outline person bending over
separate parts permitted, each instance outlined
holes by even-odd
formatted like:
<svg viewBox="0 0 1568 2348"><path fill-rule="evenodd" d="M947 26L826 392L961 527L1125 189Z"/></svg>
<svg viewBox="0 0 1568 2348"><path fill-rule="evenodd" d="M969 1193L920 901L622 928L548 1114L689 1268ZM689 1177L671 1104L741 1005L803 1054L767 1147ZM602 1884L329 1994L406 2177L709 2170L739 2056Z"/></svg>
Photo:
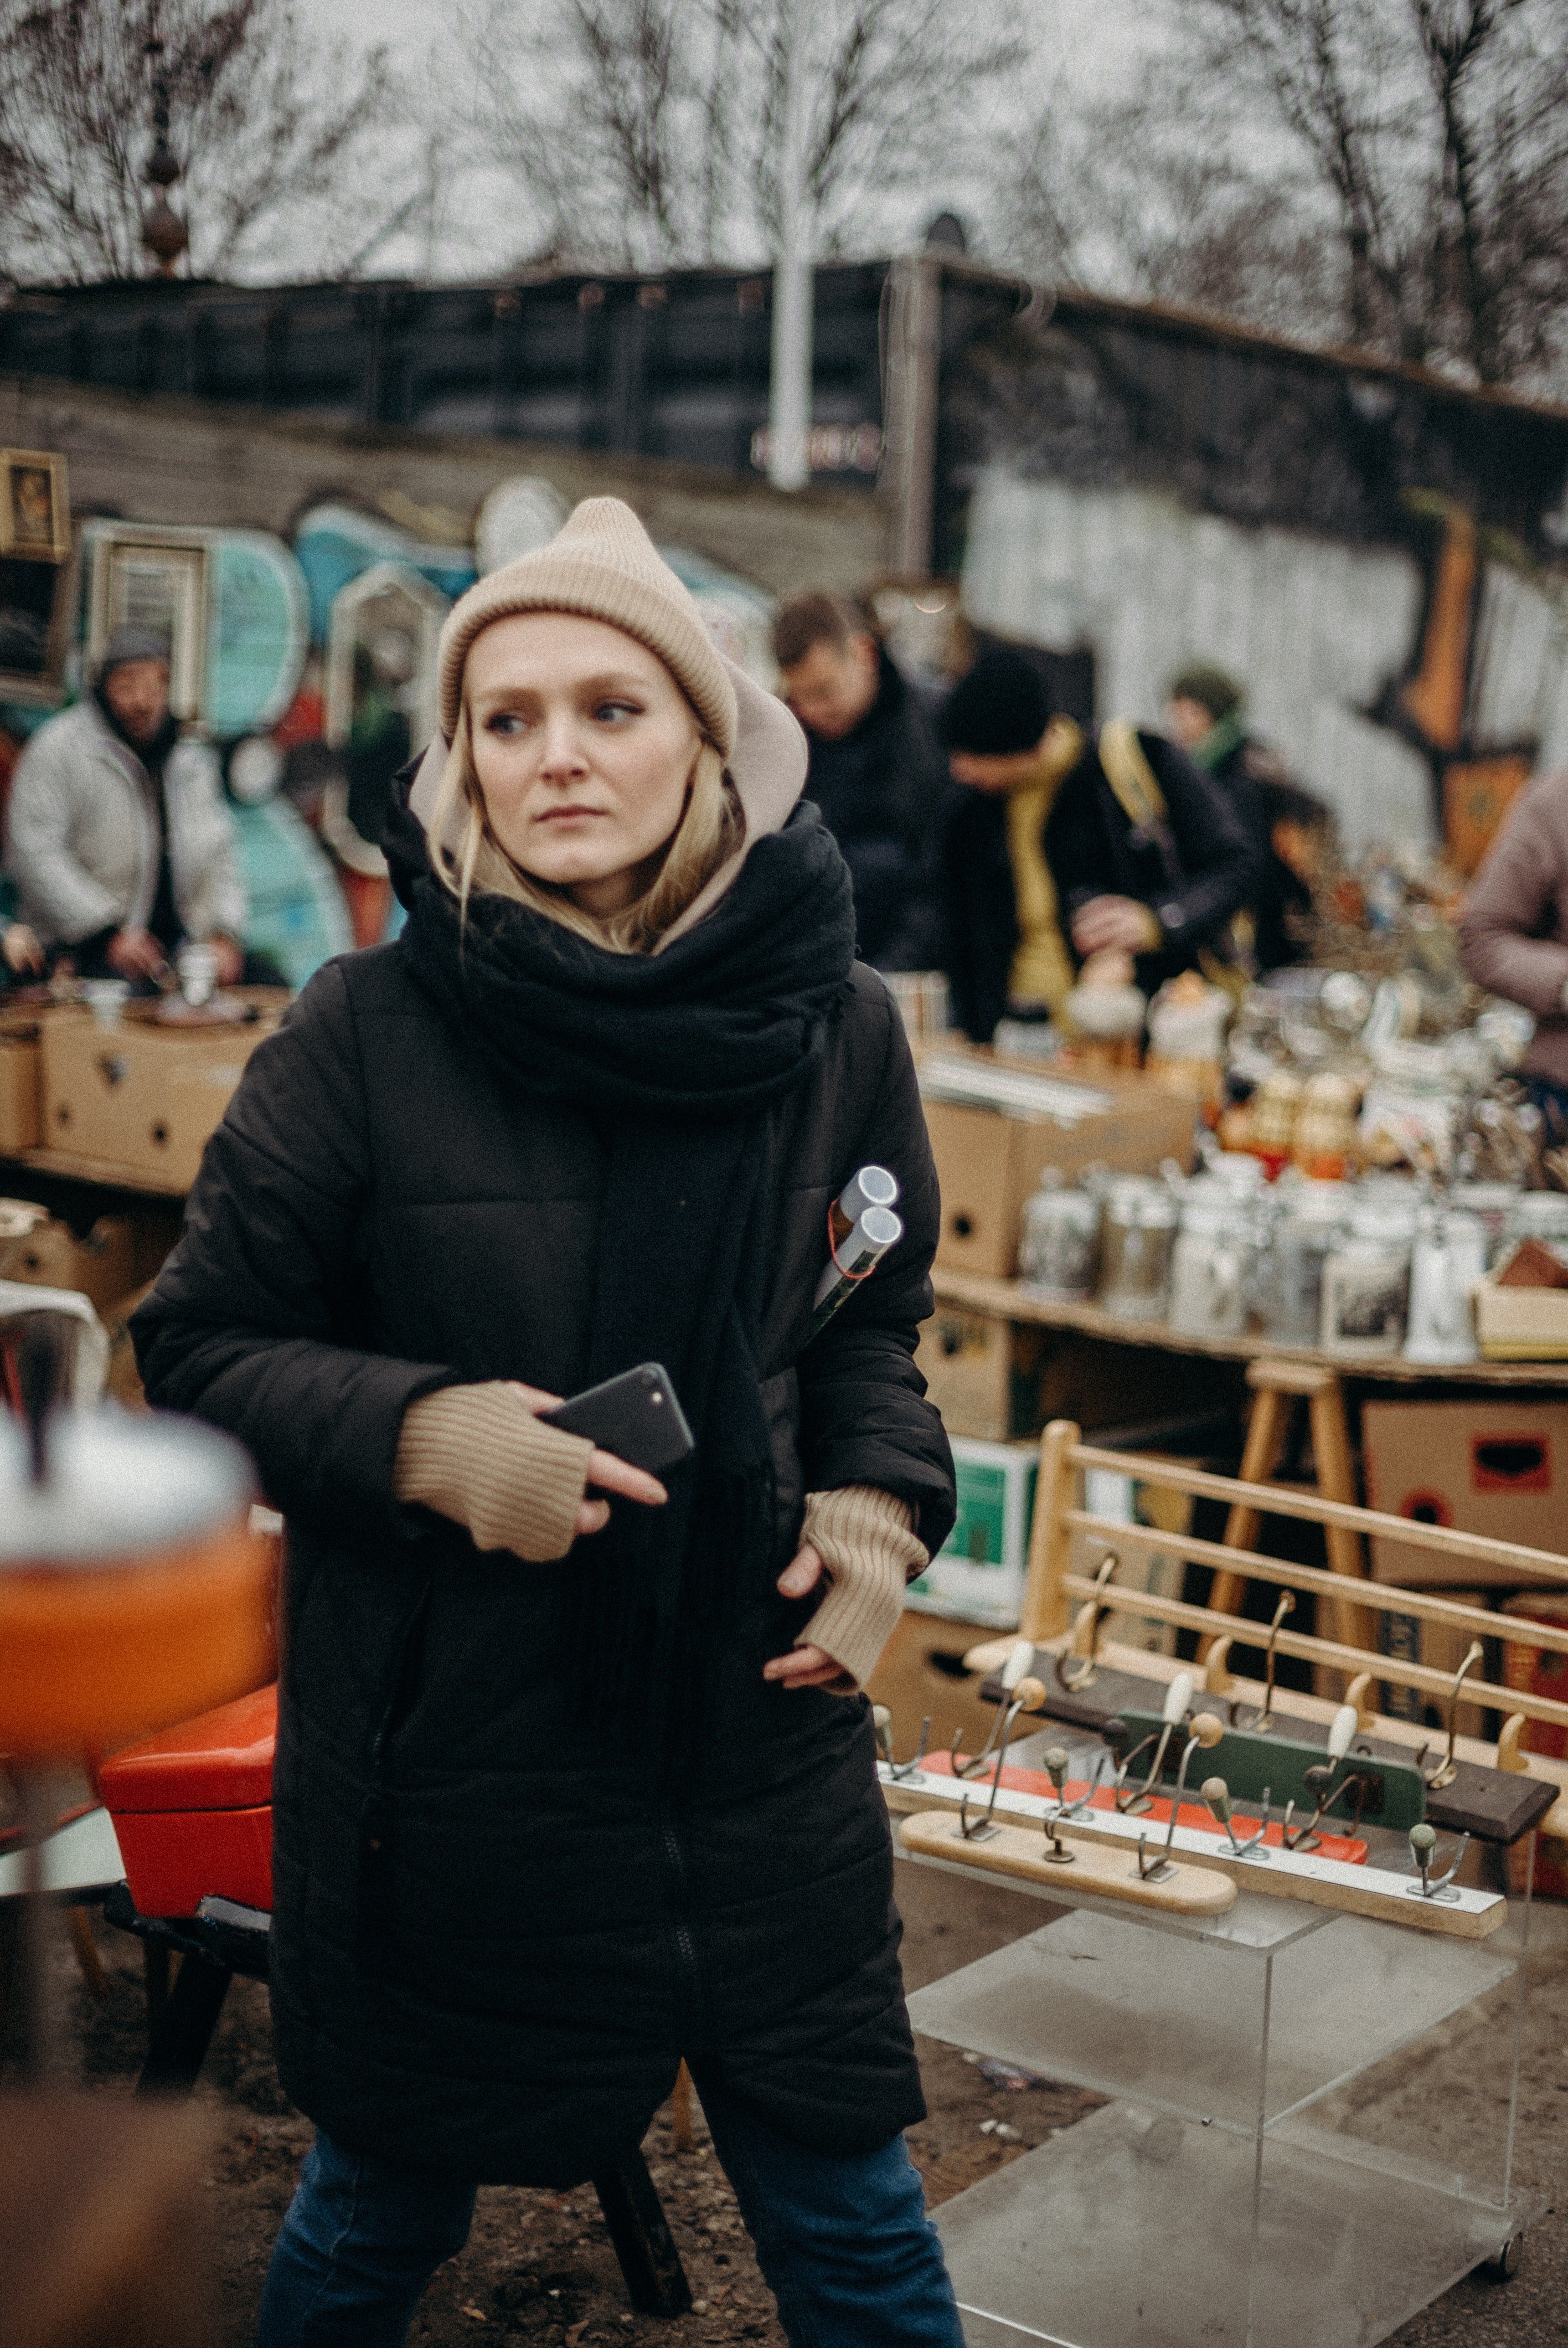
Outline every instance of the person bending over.
<svg viewBox="0 0 1568 2348"><path fill-rule="evenodd" d="M1217 788L1164 737L1115 720L1092 737L1052 705L1043 674L1023 653L1004 646L988 651L954 689L941 717L953 779L961 786L943 841L948 903L948 970L958 1022L974 1041L988 1042L1009 1008L1028 1016L1057 1012L1076 981L1135 981L1148 993L1209 951L1228 952L1227 923L1255 886L1259 858L1240 820Z"/></svg>
<svg viewBox="0 0 1568 2348"><path fill-rule="evenodd" d="M794 718L724 659L629 507L604 498L580 505L553 542L482 580L447 615L439 657L441 736L395 796L384 847L409 918L397 942L328 963L253 1057L200 1170L182 1240L134 1324L149 1400L226 1426L249 1446L289 1528L274 1819L272 1993L280 2077L319 2129L265 2281L260 2348L401 2342L427 2275L463 2243L480 2182L570 2187L636 2147L685 2059L796 2348L960 2348L959 2319L901 2131L924 2111L898 1966L889 1832L864 1681L956 1509L948 1445L912 1359L938 1230L938 1197L908 1045L883 981L856 962L849 876L803 785L805 748ZM550 1401L652 1360L666 1366L697 1445L665 1484L539 1418ZM899 1176L907 1236L818 1336L809 1334L832 1199L868 1160Z"/></svg>

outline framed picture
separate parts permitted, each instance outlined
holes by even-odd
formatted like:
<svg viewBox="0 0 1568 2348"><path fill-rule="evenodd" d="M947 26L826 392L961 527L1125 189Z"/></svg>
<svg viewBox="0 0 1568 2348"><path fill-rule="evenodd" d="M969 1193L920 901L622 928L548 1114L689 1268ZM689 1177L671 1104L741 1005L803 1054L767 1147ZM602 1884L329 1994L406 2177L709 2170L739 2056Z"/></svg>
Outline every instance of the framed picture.
<svg viewBox="0 0 1568 2348"><path fill-rule="evenodd" d="M66 457L54 452L0 448L0 556L57 564L66 562L71 551L71 529Z"/></svg>
<svg viewBox="0 0 1568 2348"><path fill-rule="evenodd" d="M53 705L60 700L74 567L47 561L16 559L0 555L0 702L26 705Z"/></svg>
<svg viewBox="0 0 1568 2348"><path fill-rule="evenodd" d="M162 534L155 527L115 524L89 526L90 576L86 652L89 670L99 660L116 629L128 625L148 630L169 642L170 664L170 706L176 718L188 721L202 715L208 629L208 546L183 534Z"/></svg>
<svg viewBox="0 0 1568 2348"><path fill-rule="evenodd" d="M379 850L391 779L408 758L425 748L436 724L436 664L441 623L449 606L446 599L408 566L389 560L374 565L340 590L330 609L325 679L325 741L340 754L346 783L345 811L352 829ZM345 847L333 843L352 869L353 840Z"/></svg>

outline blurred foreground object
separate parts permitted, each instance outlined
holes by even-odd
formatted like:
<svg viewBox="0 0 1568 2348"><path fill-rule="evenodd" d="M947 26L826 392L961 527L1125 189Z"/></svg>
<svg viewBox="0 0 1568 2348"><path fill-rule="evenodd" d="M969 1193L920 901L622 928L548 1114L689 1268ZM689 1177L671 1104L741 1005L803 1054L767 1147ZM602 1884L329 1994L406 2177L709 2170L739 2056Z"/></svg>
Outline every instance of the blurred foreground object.
<svg viewBox="0 0 1568 2348"><path fill-rule="evenodd" d="M200 2260L190 2254L205 2130L195 2114L51 2090L43 1846L54 1824L48 1770L259 1684L272 1670L271 1545L249 1534L250 1467L239 1447L202 1426L68 1406L80 1344L77 1323L36 1292L33 1308L10 1316L24 1326L5 1390L20 1414L0 1416L0 1745L22 1796L28 1858L20 1966L27 2088L0 2099L0 2339L16 2348L194 2348L212 2335Z"/></svg>

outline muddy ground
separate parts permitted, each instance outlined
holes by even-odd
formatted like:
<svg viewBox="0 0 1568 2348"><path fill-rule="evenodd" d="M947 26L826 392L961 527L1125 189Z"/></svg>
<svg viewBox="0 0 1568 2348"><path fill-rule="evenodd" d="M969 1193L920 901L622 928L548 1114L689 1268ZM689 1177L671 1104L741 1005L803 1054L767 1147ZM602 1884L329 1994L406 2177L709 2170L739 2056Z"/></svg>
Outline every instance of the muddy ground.
<svg viewBox="0 0 1568 2348"><path fill-rule="evenodd" d="M508 2337L549 2348L601 2348L609 2342L661 2342L668 2348L712 2348L738 2339L782 2348L784 2337L698 2113L692 2148L677 2151L668 2108L658 2116L645 2148L694 2291L693 2312L671 2324L631 2314L591 2188L562 2195L510 2188L486 2188L468 2248L436 2276L410 2336L427 2348ZM213 2348L245 2348L271 2245L311 2129L282 2096L272 2064L265 1993L257 1983L236 1982L199 2092L214 2128L204 2192L219 2291ZM930 2116L908 2138L933 2204L944 2200L1093 2109L1097 2098L1061 2085L1007 2085L955 2048L918 2041ZM1505 2287L1466 2281L1397 2335L1401 2348L1523 2348L1568 2338L1568 2225L1553 2213L1533 2229L1520 2275ZM1522 2181L1553 2198L1568 2166L1568 1910L1539 1910L1532 2001L1525 2037L1518 2168ZM1041 1924L1051 1911L999 1889L902 1867L906 1978L912 1990ZM97 1927L108 1982L101 2002L83 1990L62 1941L60 1978L67 2020L66 2065L108 2093L122 2092L136 2072L146 2039L140 1944ZM1420 2057L1397 2057L1357 2085L1341 2114L1359 2133L1396 2143L1425 2127L1438 2096L1453 2122L1453 2087L1424 2082ZM1495 2111L1494 2032L1473 2016L1450 2027L1453 2062L1475 2083L1478 2127Z"/></svg>

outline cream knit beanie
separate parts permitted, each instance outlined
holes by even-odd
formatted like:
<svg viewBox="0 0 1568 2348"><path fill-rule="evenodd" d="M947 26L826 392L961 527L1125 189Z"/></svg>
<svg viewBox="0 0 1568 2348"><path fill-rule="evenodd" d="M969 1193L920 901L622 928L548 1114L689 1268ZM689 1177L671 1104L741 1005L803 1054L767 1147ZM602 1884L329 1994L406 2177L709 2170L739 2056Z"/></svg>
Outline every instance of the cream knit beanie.
<svg viewBox="0 0 1568 2348"><path fill-rule="evenodd" d="M462 676L468 650L480 632L496 620L529 612L562 612L597 619L621 630L651 650L673 674L723 757L728 760L734 747L738 719L735 688L689 591L658 552L631 508L618 499L604 497L580 502L551 541L477 582L454 605L442 628L439 650L439 705L442 732L451 742L460 713Z"/></svg>

